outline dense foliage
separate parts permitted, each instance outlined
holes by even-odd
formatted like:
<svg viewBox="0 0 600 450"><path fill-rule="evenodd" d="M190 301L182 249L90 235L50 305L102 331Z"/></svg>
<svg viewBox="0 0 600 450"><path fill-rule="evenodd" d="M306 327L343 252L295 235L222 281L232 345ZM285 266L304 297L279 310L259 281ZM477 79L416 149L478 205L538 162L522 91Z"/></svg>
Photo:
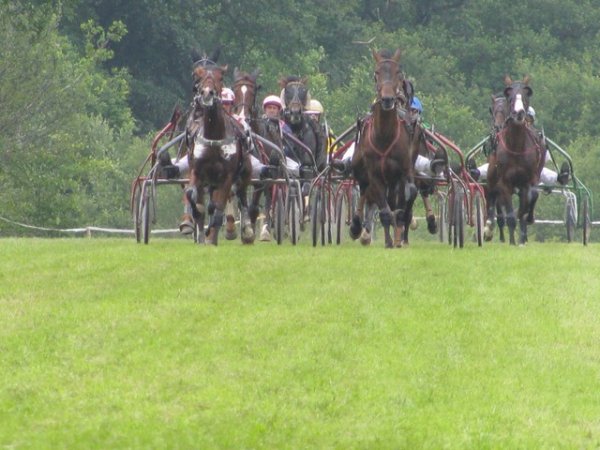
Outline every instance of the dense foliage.
<svg viewBox="0 0 600 450"><path fill-rule="evenodd" d="M189 104L191 50L209 53L218 46L222 49L219 62L245 70L260 69L263 94L278 92L277 81L282 75L308 75L313 93L325 106L329 123L339 132L353 123L368 107L373 97L371 48L402 48L403 67L424 103L426 119L466 150L482 139L488 128L490 94L501 89L505 72L517 78L529 73L540 126L572 155L578 176L594 191L600 191L600 184L594 177L600 154L595 144L600 131L595 104L600 95L599 54L600 11L591 0L531 0L508 6L491 0L350 0L341 3L328 0L253 0L150 0L132 3L116 1L0 0L0 186L0 211L15 220L47 226L72 226L86 224L128 226L128 186L147 150L151 134L167 120L174 106Z"/></svg>

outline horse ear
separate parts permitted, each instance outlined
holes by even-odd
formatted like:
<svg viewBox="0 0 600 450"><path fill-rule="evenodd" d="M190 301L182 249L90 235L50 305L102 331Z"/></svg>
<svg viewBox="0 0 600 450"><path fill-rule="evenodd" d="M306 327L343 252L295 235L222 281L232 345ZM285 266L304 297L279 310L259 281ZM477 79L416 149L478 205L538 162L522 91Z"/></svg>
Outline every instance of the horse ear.
<svg viewBox="0 0 600 450"><path fill-rule="evenodd" d="M306 76L304 77L302 77L300 81L302 84L307 85L309 80L310 79Z"/></svg>
<svg viewBox="0 0 600 450"><path fill-rule="evenodd" d="M504 82L506 86L510 86L513 82L511 77L509 76L511 75L506 74L504 78Z"/></svg>
<svg viewBox="0 0 600 450"><path fill-rule="evenodd" d="M255 68L251 75L254 81L256 81L256 80L260 74L260 70L259 68Z"/></svg>
<svg viewBox="0 0 600 450"><path fill-rule="evenodd" d="M239 75L239 70L237 66L235 68L234 66L234 70L233 77L234 75L234 80L237 80Z"/></svg>
<svg viewBox="0 0 600 450"><path fill-rule="evenodd" d="M372 49L372 54L374 59L378 64L379 60L379 54L374 50L376 49Z"/></svg>
<svg viewBox="0 0 600 450"><path fill-rule="evenodd" d="M228 65L223 65L225 66L221 66L220 68L223 73L226 73L228 69Z"/></svg>
<svg viewBox="0 0 600 450"><path fill-rule="evenodd" d="M195 48L194 47L191 51L192 63L194 63L199 60L202 59L202 56L199 50Z"/></svg>
<svg viewBox="0 0 600 450"><path fill-rule="evenodd" d="M523 84L529 84L530 80L530 76L528 75L526 75L523 80Z"/></svg>
<svg viewBox="0 0 600 450"><path fill-rule="evenodd" d="M279 85L282 89L285 88L285 87L287 83L286 81L288 81L283 77L281 77L278 82Z"/></svg>
<svg viewBox="0 0 600 450"><path fill-rule="evenodd" d="M397 48L392 58L392 59L398 63L400 60L402 52L401 52L400 48Z"/></svg>
<svg viewBox="0 0 600 450"><path fill-rule="evenodd" d="M220 55L221 49L220 45L219 47L218 45L213 51L209 59L213 62L216 63Z"/></svg>

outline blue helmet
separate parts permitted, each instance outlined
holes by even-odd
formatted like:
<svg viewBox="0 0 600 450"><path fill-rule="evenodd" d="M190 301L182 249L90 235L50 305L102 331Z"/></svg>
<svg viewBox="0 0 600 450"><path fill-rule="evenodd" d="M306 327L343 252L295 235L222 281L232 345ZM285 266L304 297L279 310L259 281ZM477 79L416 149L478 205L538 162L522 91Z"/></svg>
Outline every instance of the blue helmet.
<svg viewBox="0 0 600 450"><path fill-rule="evenodd" d="M421 115L423 111L423 109L422 105L418 97L414 96L411 103L411 109L416 109Z"/></svg>

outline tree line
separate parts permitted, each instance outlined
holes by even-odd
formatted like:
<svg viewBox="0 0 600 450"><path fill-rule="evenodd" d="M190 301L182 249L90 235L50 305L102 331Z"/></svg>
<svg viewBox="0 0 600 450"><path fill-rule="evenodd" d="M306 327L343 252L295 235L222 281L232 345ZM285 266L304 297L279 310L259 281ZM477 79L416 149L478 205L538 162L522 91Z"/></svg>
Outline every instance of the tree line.
<svg viewBox="0 0 600 450"><path fill-rule="evenodd" d="M176 104L186 110L191 98L192 50L209 53L218 46L221 50L219 62L232 68L250 71L259 68L263 95L278 92L278 78L289 75L308 76L312 95L324 105L328 122L336 132L345 129L367 110L374 96L372 49L402 48L402 67L424 105L425 119L466 151L488 133L490 95L501 90L505 73L517 79L529 74L534 94L531 101L544 132L571 154L577 174L594 192L600 192L596 174L600 152L595 146L600 129L596 104L600 98L599 55L600 10L589 0L531 0L508 6L492 0L349 0L343 3L326 0L150 0L132 3L110 0L84 1L0 0L0 172L0 215L22 222L60 228L90 224L129 228L129 185L148 150L152 134L166 122ZM0 230L20 234L20 229L2 224Z"/></svg>

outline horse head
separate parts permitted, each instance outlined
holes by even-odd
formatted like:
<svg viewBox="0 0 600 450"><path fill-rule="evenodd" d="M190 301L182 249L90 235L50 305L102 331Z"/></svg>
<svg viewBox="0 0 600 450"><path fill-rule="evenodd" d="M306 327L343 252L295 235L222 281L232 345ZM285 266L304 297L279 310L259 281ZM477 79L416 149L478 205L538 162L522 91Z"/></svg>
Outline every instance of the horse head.
<svg viewBox="0 0 600 450"><path fill-rule="evenodd" d="M507 118L507 103L506 99L503 94L497 94L491 96L492 104L490 108L491 117L492 125L492 129L496 132L500 131L504 126L505 122Z"/></svg>
<svg viewBox="0 0 600 450"><path fill-rule="evenodd" d="M221 93L223 86L223 77L227 70L227 66L206 65L198 65L193 70L195 98L195 103L200 106L206 108L212 107L216 105Z"/></svg>
<svg viewBox="0 0 600 450"><path fill-rule="evenodd" d="M255 69L252 73L241 71L236 67L234 70L234 82L232 88L235 95L235 103L233 107L233 113L245 120L255 116L257 111L256 102L257 94L261 86L257 84L257 79L259 75L259 70Z"/></svg>
<svg viewBox="0 0 600 450"><path fill-rule="evenodd" d="M401 55L400 49L397 49L393 55L387 50L382 50L378 52L372 51L376 64L374 78L376 84L377 98L377 102L381 104L382 109L386 111L392 110L396 107L396 103L401 93L403 79L399 64Z"/></svg>
<svg viewBox="0 0 600 450"><path fill-rule="evenodd" d="M286 78L282 78L279 83L283 90L284 116L287 122L295 126L303 121L303 113L310 99L309 92L306 84L308 79L291 76Z"/></svg>
<svg viewBox="0 0 600 450"><path fill-rule="evenodd" d="M527 75L522 81L513 81L510 76L506 75L504 80L506 87L504 90L504 96L506 100L509 118L515 123L521 125L525 124L526 113L529 106L529 100L533 93L532 89L528 86L529 78Z"/></svg>

